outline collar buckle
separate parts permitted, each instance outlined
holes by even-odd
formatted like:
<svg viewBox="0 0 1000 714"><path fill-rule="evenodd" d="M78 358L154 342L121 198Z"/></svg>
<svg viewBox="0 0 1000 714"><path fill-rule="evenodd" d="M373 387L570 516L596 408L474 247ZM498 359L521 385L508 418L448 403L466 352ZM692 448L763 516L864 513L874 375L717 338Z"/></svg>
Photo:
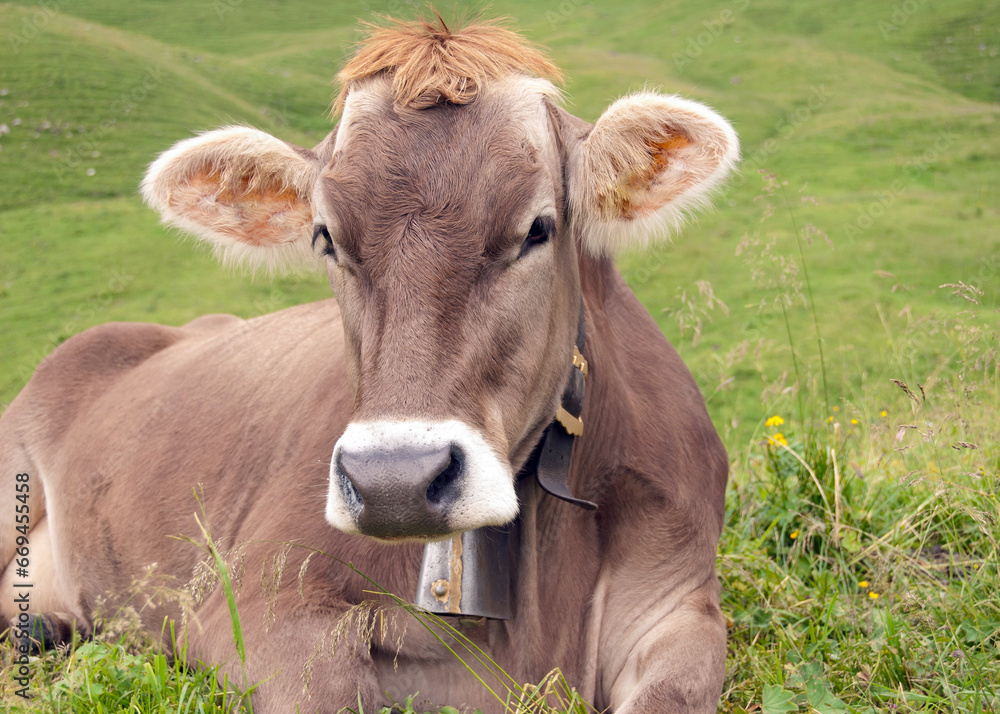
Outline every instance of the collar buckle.
<svg viewBox="0 0 1000 714"><path fill-rule="evenodd" d="M574 351L572 361L573 366L579 370L583 375L585 379L588 375L589 371L589 366L587 361L580 351L578 346L574 344Z"/></svg>
<svg viewBox="0 0 1000 714"><path fill-rule="evenodd" d="M566 410L563 406L559 406L556 413L555 418L571 436L577 437L582 436L584 427L582 418L576 417Z"/></svg>

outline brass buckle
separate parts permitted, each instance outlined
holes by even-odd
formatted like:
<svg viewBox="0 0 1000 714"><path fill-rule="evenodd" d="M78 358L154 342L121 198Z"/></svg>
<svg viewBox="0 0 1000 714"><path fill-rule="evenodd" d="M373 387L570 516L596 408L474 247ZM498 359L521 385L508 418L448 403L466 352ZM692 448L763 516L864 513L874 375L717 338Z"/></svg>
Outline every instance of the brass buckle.
<svg viewBox="0 0 1000 714"><path fill-rule="evenodd" d="M574 353L572 359L573 366L581 371L585 378L588 374L589 368L588 363L576 345L574 345Z"/></svg>
<svg viewBox="0 0 1000 714"><path fill-rule="evenodd" d="M555 418L566 430L571 436L582 436L583 432L583 422L581 418L576 417L571 414L563 407L559 406L556 413Z"/></svg>

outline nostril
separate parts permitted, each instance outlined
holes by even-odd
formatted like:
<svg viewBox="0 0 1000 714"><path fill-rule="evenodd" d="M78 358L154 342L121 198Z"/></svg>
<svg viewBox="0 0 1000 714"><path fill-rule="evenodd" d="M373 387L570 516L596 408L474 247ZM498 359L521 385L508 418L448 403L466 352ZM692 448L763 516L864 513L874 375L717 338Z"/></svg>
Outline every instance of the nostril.
<svg viewBox="0 0 1000 714"><path fill-rule="evenodd" d="M363 507L363 499L355 486L345 474L341 474L340 478L342 491L347 504L351 510L357 512Z"/></svg>
<svg viewBox="0 0 1000 714"><path fill-rule="evenodd" d="M364 503L363 498L348 474L344 467L342 453L337 459L337 470L339 478L340 489L346 503L350 510L357 514L363 507Z"/></svg>
<svg viewBox="0 0 1000 714"><path fill-rule="evenodd" d="M450 459L448 464L436 477L427 488L426 496L428 504L439 505L452 501L458 496L458 482L464 466L464 458L462 452L455 445L450 448Z"/></svg>

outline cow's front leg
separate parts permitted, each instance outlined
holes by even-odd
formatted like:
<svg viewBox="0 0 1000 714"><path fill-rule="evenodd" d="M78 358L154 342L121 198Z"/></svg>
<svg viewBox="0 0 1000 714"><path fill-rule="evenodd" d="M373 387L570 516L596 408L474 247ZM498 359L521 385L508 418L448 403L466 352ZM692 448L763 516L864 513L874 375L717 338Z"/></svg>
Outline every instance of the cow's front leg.
<svg viewBox="0 0 1000 714"><path fill-rule="evenodd" d="M221 663L219 675L240 687L258 685L251 696L256 714L279 714L285 712L317 712L335 714L345 707L357 710L360 703L364 711L376 711L384 698L364 632L358 633L359 618L343 619L351 604L325 602L321 606L303 599L293 587L280 592L269 609L265 598L240 598L239 606L246 656L245 675L235 649L232 624L226 599L221 592L213 593L198 610L198 625L189 626L188 662Z"/></svg>
<svg viewBox="0 0 1000 714"><path fill-rule="evenodd" d="M617 714L704 714L716 712L724 683L726 648L726 625L719 606L720 586L714 573L708 581L687 595L666 615L651 624L630 648L620 669L613 677L610 687L612 710Z"/></svg>

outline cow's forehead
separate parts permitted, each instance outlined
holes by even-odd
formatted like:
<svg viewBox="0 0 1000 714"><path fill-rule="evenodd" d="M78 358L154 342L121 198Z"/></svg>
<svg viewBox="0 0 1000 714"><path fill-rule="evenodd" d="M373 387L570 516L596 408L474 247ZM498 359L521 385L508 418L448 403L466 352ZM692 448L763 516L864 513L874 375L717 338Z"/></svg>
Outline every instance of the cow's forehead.
<svg viewBox="0 0 1000 714"><path fill-rule="evenodd" d="M487 87L471 105L434 107L427 109L398 109L393 106L390 81L378 76L350 91L338 129L333 155L316 188L315 203L323 217L342 228L347 247L382 249L381 239L397 232L404 223L423 220L425 229L455 237L461 236L470 252L481 253L490 249L489 242L506 233L525 232L536 215L556 212L561 171L558 146L550 120L550 105L558 93L548 81L516 76ZM351 246L363 236L366 246Z"/></svg>
<svg viewBox="0 0 1000 714"><path fill-rule="evenodd" d="M474 103L467 106L468 113L475 115L482 128L489 128L491 122L504 122L509 130L520 133L539 149L543 149L552 142L547 119L548 110L546 104L561 104L563 94L548 80L520 75L513 75L481 88ZM334 154L344 150L359 127L375 125L393 111L394 91L390 79L385 76L376 76L354 84L345 101L334 147ZM403 114L412 118L422 116L420 109L406 109ZM433 122L434 110L426 112Z"/></svg>

